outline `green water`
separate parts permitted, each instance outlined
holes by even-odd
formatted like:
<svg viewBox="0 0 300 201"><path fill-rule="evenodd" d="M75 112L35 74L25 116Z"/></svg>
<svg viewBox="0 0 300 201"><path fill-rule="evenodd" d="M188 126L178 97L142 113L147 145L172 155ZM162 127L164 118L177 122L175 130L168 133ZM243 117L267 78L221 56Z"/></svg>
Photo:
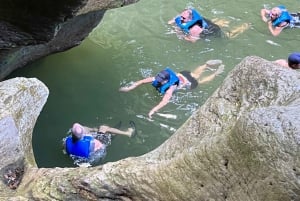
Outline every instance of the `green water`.
<svg viewBox="0 0 300 201"><path fill-rule="evenodd" d="M152 150L161 144L179 128L197 108L201 106L223 81L229 71L245 57L251 55L255 55L271 60L286 58L290 52L299 51L299 29L285 30L277 37L271 36L265 24L261 21L259 13L264 6L271 7L281 3L277 1L270 2L233 0L229 1L222 1L212 0L208 1L156 0L143 0L134 5L108 11L99 25L81 45L65 52L49 56L13 73L10 77L22 76L27 77L36 77L42 81L48 86L50 93L48 100L38 119L33 135L33 146L36 160L39 167L74 166L72 160L62 153L61 140L73 122L79 122L88 126L96 126L102 124L107 124L113 126L122 121L122 129L127 129L129 120L135 121L137 127L138 135L133 138L118 136L113 138L112 145L108 147L107 156L102 162L115 161L126 157L142 155ZM122 93L118 92L119 87L130 82L156 73L164 67L169 66L176 71L191 70L209 59L221 59L225 65L225 72L211 82L200 86L192 91L179 91L168 105L159 112L177 115L177 120L163 118L155 115L152 122L145 119L150 109L161 100L161 96L148 84L128 93ZM178 39L172 28L166 22L187 6L193 6L208 19L223 19L228 22L228 27L223 28L225 33L245 23L250 23L250 28L233 39L221 38L213 38L199 41L194 44ZM286 7L292 11L300 11L300 1L290 1L285 2ZM278 45L271 44L266 41L272 41ZM209 70L203 74L210 74Z"/></svg>

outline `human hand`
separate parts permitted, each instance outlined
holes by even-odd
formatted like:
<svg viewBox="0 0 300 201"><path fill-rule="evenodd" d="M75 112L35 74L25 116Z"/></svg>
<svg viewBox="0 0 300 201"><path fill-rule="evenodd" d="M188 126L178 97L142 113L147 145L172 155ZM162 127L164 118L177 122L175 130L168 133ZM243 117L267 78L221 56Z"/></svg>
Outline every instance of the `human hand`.
<svg viewBox="0 0 300 201"><path fill-rule="evenodd" d="M268 25L268 26L272 28L273 27L272 22L273 21L267 21Z"/></svg>
<svg viewBox="0 0 300 201"><path fill-rule="evenodd" d="M174 18L170 20L168 22L169 26L170 25L175 23L175 19Z"/></svg>
<svg viewBox="0 0 300 201"><path fill-rule="evenodd" d="M136 83L138 82L133 82L131 85L122 87L118 90L122 92L127 92L132 90L138 86L139 84Z"/></svg>
<svg viewBox="0 0 300 201"><path fill-rule="evenodd" d="M187 41L194 43L199 39L201 38L197 37L199 38L193 37L192 38L189 34L188 36L184 36L184 39Z"/></svg>
<svg viewBox="0 0 300 201"><path fill-rule="evenodd" d="M268 21L269 20L265 17L263 17L262 20L267 23Z"/></svg>
<svg viewBox="0 0 300 201"><path fill-rule="evenodd" d="M268 18L265 16L269 16L270 12L269 10L264 8L265 9L261 9L261 17L263 21L267 23L268 22Z"/></svg>
<svg viewBox="0 0 300 201"><path fill-rule="evenodd" d="M126 92L130 91L130 88L128 87L122 87L118 90L121 92Z"/></svg>
<svg viewBox="0 0 300 201"><path fill-rule="evenodd" d="M152 119L152 115L155 113L152 109L148 114L148 116L151 120Z"/></svg>

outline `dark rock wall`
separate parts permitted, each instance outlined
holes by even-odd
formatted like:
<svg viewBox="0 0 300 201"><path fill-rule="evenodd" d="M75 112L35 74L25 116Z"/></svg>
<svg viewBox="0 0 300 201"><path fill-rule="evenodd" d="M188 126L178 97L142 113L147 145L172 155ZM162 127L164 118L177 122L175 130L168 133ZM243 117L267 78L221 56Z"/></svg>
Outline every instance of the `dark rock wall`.
<svg viewBox="0 0 300 201"><path fill-rule="evenodd" d="M14 70L21 67L42 57L56 52L60 52L80 44L81 42L90 32L101 20L105 11L97 11L79 16L77 16L61 24L57 25L55 35L49 42L38 44L36 40L32 39L36 44L18 44L13 48L1 50L0 57L0 80L4 78L8 75ZM22 36L20 39L22 40Z"/></svg>
<svg viewBox="0 0 300 201"><path fill-rule="evenodd" d="M35 44L43 43L49 41L54 36L55 28L56 24L63 22L72 17L72 13L77 10L82 6L82 0L48 0L44 1L34 0L30 0L26 1L22 0L3 0L0 4L0 24L1 28L0 35L0 48L9 48L15 46Z"/></svg>
<svg viewBox="0 0 300 201"><path fill-rule="evenodd" d="M49 54L66 50L79 44L101 20L106 10L132 4L139 0L42 0L2 0L0 3L0 80L4 79L9 74L16 69L24 66L31 62Z"/></svg>

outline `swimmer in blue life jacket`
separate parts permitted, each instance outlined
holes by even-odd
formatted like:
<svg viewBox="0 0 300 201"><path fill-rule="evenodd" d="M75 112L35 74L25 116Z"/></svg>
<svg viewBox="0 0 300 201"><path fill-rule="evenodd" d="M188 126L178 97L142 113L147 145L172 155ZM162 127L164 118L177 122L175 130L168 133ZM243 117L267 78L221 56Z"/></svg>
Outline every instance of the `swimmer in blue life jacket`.
<svg viewBox="0 0 300 201"><path fill-rule="evenodd" d="M290 54L287 60L283 59L276 60L275 62L285 67L288 67L294 69L300 69L300 52L295 52Z"/></svg>
<svg viewBox="0 0 300 201"><path fill-rule="evenodd" d="M143 84L152 83L152 85L159 93L163 95L162 99L157 105L152 108L148 114L151 119L153 114L162 108L168 103L172 96L175 90L180 89L194 89L200 84L210 81L223 72L224 68L221 60L208 60L205 64L198 67L192 72L188 71L181 71L180 73L176 73L169 68L166 68L153 77L149 77L135 82L129 86L121 87L118 91L125 92L130 91ZM204 70L208 67L215 67L219 66L217 70L212 74L202 79L200 77Z"/></svg>
<svg viewBox="0 0 300 201"><path fill-rule="evenodd" d="M196 42L199 38L200 40L200 36L211 35L221 35L221 29L215 24L210 21L210 20L206 19L199 14L195 9L191 8L190 9L186 9L179 15L172 19L168 21L168 24L175 24L182 30L185 35L184 39L191 42Z"/></svg>
<svg viewBox="0 0 300 201"><path fill-rule="evenodd" d="M299 21L300 14L298 13L291 13L282 5L275 7L270 10L266 9L261 9L261 16L262 20L268 24L268 28L272 35L274 36L278 36L284 28L288 28L288 27L292 28L296 27L300 27L300 19Z"/></svg>
<svg viewBox="0 0 300 201"><path fill-rule="evenodd" d="M71 129L70 130L70 135L65 138L63 143L65 150L68 155L71 155L79 157L88 158L94 153L97 151L101 150L105 150L106 146L106 145L99 140L94 137L93 133L100 134L115 134L124 135L130 137L134 134L135 130L134 122L130 121L132 127L128 128L127 131L124 131L104 125L103 125L98 128L90 128L82 125L78 123L74 123Z"/></svg>

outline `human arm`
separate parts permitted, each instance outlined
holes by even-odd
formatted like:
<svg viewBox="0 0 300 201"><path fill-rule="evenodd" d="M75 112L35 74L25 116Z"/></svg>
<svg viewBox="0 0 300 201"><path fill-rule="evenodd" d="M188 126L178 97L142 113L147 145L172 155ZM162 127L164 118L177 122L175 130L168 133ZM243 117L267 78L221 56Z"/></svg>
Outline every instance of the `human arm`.
<svg viewBox="0 0 300 201"><path fill-rule="evenodd" d="M190 33L184 37L184 39L193 43L200 39L200 34L201 34L203 30L202 27L199 26L199 25L195 25L191 27L189 31Z"/></svg>
<svg viewBox="0 0 300 201"><path fill-rule="evenodd" d="M110 134L108 133L114 134L125 135L129 137L131 137L134 130L132 129L134 128L128 128L126 131L120 130L116 128L110 127L106 125L101 125L99 128L99 132L103 133L104 134Z"/></svg>
<svg viewBox="0 0 300 201"><path fill-rule="evenodd" d="M265 16L268 16L270 14L270 10L266 9L261 9L261 18L264 22L268 22L268 18Z"/></svg>
<svg viewBox="0 0 300 201"><path fill-rule="evenodd" d="M151 83L154 79L154 77L149 77L144 79L143 79L135 82L129 86L122 87L118 90L122 92L127 92L132 90L141 85L147 83Z"/></svg>
<svg viewBox="0 0 300 201"><path fill-rule="evenodd" d="M275 60L274 62L280 65L285 67L289 67L287 60L283 59L277 59L279 60Z"/></svg>
<svg viewBox="0 0 300 201"><path fill-rule="evenodd" d="M170 20L168 22L169 25L175 24L175 21L176 17L175 17Z"/></svg>
<svg viewBox="0 0 300 201"><path fill-rule="evenodd" d="M97 128L92 128L84 126L82 126L84 130L84 135L87 136L92 136L91 133L94 133L99 131L99 129Z"/></svg>
<svg viewBox="0 0 300 201"><path fill-rule="evenodd" d="M185 40L190 42L194 43L201 38L199 37L194 37L190 35L188 35L184 37Z"/></svg>
<svg viewBox="0 0 300 201"><path fill-rule="evenodd" d="M279 26L274 26L276 27L273 26L271 21L268 21L268 28L272 35L274 36L278 36L281 32L287 23L286 22L282 22Z"/></svg>
<svg viewBox="0 0 300 201"><path fill-rule="evenodd" d="M183 21L181 16L177 16L174 20L175 24L186 34L189 34L189 28L190 24L189 22L185 22Z"/></svg>
<svg viewBox="0 0 300 201"><path fill-rule="evenodd" d="M170 86L168 90L167 90L159 104L158 104L154 107L152 108L148 114L149 118L151 119L153 114L159 110L166 105L167 105L173 94L173 93L177 87L177 85L173 85L171 86Z"/></svg>

